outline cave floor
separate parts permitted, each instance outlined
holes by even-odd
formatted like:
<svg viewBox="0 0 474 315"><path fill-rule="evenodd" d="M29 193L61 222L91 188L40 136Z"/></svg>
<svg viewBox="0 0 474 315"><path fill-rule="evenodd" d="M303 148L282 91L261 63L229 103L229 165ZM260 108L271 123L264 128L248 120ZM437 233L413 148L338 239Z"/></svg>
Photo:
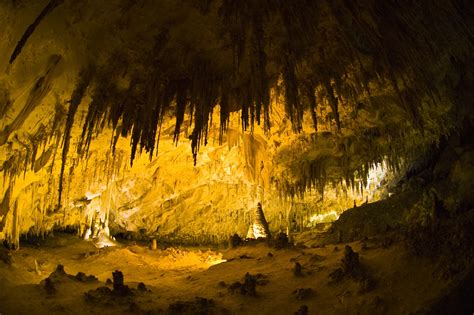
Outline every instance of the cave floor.
<svg viewBox="0 0 474 315"><path fill-rule="evenodd" d="M350 244L354 251L359 252L361 261L375 281L373 288L352 279L344 279L332 284L329 274L341 265L345 244L332 245L318 248L273 249L262 243L230 249L214 250L191 248L170 248L153 251L142 245L133 244L97 250L92 244L71 235L57 235L38 246L23 246L20 250L12 251L11 263L7 264L0 259L0 314L84 314L151 313L170 312L170 305L179 301L194 301L196 297L211 299L215 302L204 307L204 313L218 314L227 312L231 314L293 314L303 305L308 305L309 314L375 313L389 313L398 314L415 312L429 305L450 283L437 276L434 265L425 260L408 254L401 243L396 242L386 249L375 240L364 245L360 242ZM85 292L104 286L107 279L111 279L114 270L122 270L126 285L135 290L139 282L144 282L148 291L134 290L133 297L117 297L112 300L86 301ZM55 285L56 293L47 293L42 281L53 272L58 264L62 264L67 274L75 275L79 272L96 276L99 280L90 282L66 281ZM231 292L229 286L238 281L242 282L246 272L255 275L261 273L265 281L256 287L257 297L241 295L240 291ZM293 271L296 261L302 265L302 276L295 276ZM196 309L174 307L176 313L195 313ZM295 294L296 289L311 288L311 294Z"/></svg>

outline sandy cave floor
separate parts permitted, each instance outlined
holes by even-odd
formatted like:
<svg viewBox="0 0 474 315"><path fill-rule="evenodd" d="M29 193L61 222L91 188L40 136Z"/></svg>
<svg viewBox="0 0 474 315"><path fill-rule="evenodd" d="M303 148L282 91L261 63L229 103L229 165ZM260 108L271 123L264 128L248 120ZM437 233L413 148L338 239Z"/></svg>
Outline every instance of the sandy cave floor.
<svg viewBox="0 0 474 315"><path fill-rule="evenodd" d="M191 248L170 248L153 251L142 245L133 244L97 250L92 243L67 234L57 234L39 246L25 245L20 250L12 252L12 262L10 266L0 260L0 311L1 315L16 314L108 314L168 311L170 305L179 301L192 301L199 297L213 300L215 306L209 312L239 314L293 314L303 305L307 305L311 314L372 313L376 314L385 313L401 314L414 312L421 309L437 296L448 283L437 276L434 267L427 261L409 256L401 243L396 243L385 249L375 240L368 242L368 249L361 249L362 242L348 244L360 255L362 264L367 267L376 284L369 292L361 292L361 283L348 278L331 284L329 274L339 266L344 250L344 244L319 248L274 249L263 243L231 249L214 250ZM122 270L126 286L136 288L139 282L145 283L148 292L135 292L133 297L117 298L112 302L87 302L83 293L105 285L106 280L111 279L113 270ZM79 271L97 276L98 281L90 282L71 281L56 285L57 293L48 294L40 282L56 269L58 264L64 265L65 272L75 276ZM230 292L229 286L236 281L242 281L247 272L252 274L262 273L268 283L256 286L257 298ZM302 300L293 292L300 288L312 288L312 294ZM303 276L296 277L293 271L296 261L302 265Z"/></svg>

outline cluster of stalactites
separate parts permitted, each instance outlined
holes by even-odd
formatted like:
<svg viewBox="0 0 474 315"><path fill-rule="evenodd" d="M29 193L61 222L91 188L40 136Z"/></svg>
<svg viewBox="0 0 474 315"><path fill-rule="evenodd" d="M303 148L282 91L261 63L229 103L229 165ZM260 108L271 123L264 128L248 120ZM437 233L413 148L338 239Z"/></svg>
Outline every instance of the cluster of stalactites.
<svg viewBox="0 0 474 315"><path fill-rule="evenodd" d="M95 134L107 125L113 127L115 133L111 145L114 150L119 136L129 136L131 140L131 162L142 149L152 155L157 151L161 122L171 114L177 119L173 138L178 141L186 112L192 117L193 130L189 136L195 160L200 146L206 142L213 109L219 104L221 133L226 131L230 113L240 109L243 130L261 122L261 115L266 129L270 128L270 90L278 87L281 78L286 111L295 131L301 131L303 113L309 110L316 129L318 124L317 107L327 103L332 114L332 121L338 129L345 127L340 115L341 106L355 107L362 103L370 103L372 94L371 86L384 86L393 90L412 125L422 130L424 125L420 111L422 98L430 97L436 103L439 87L432 81L433 73L446 55L457 71L463 68L466 52L472 51L472 22L468 18L473 11L461 1L448 0L442 3L401 1L396 2L367 0L349 1L344 0L328 1L299 0L293 1L271 0L247 1L224 0L205 2L206 6L199 5L200 13L219 22L207 31L217 38L216 50L196 51L191 47L186 59L172 58L169 43L177 41L166 26L159 27L151 50L136 51L131 55L118 50L103 65L85 66L70 99L62 145L63 173L68 153L70 132L78 106L87 92L91 97L77 154L84 157ZM307 182L320 186L325 177L322 168L308 165L310 177L300 187L308 187ZM33 99L38 101L49 87L46 75L33 91ZM18 166L3 165L5 174L11 170L18 174ZM21 159L31 166L36 150L32 150L29 158ZM27 40L34 27L29 27L23 41ZM125 80L129 82L125 87L116 83ZM445 82L454 89L457 82ZM55 122L52 129L63 127ZM377 160L387 153L381 152ZM22 51L16 49L16 56ZM21 163L12 161L11 165Z"/></svg>
<svg viewBox="0 0 474 315"><path fill-rule="evenodd" d="M420 99L427 96L436 99L437 89L430 80L430 72L449 40L459 36L467 39L466 45L471 46L468 25L456 1L445 2L442 9L423 0L415 5L378 1L289 1L265 0L242 3L238 1L226 0L218 4L218 13L222 21L222 41L230 44L231 50L221 52L232 60L232 66L227 68L213 62L213 55L195 55L185 69L166 64L167 58L164 52L169 38L168 29L161 30L156 39L152 58L148 56L139 62L151 62L144 73L132 74L128 89L120 90L114 84L129 62L125 56L113 56L108 64L98 72L84 128L82 150L87 147L95 131L107 123L111 124L119 135L131 137L132 162L138 149L147 151L152 155L159 139L159 126L169 112L173 111L176 119L175 140L177 141L186 111L192 113L194 128L190 136L194 158L201 144L206 143L209 124L214 107L219 103L221 132L225 132L230 112L240 108L243 129L260 122L262 112L265 126L269 128L269 95L279 78L283 79L286 111L295 131L301 131L303 112L309 109L317 127L316 106L324 101L333 113L332 117L338 129L343 128L339 113L342 99L349 107L365 101L370 102L370 83L387 84L398 95L400 104L416 128L423 128L423 122L419 113ZM207 9L204 14L215 12Z"/></svg>
<svg viewBox="0 0 474 315"><path fill-rule="evenodd" d="M365 135L352 140L354 149L350 153L348 148L340 143L342 141L347 142L347 138L341 137L335 144L338 150L327 155L322 155L316 158L307 158L313 151L318 149L317 136L307 137L301 136L304 145L294 144L289 146L288 151L300 151L298 156L283 161L283 171L276 175L273 183L280 193L280 197L285 199L302 198L309 192L314 191L324 198L324 193L327 186L357 191L366 186L370 171L376 165L383 163L387 171L393 174L398 174L409 164L433 149L437 145L426 141L419 132L409 134L401 133L397 135L393 134L378 145L376 139L386 136L379 134L365 133Z"/></svg>

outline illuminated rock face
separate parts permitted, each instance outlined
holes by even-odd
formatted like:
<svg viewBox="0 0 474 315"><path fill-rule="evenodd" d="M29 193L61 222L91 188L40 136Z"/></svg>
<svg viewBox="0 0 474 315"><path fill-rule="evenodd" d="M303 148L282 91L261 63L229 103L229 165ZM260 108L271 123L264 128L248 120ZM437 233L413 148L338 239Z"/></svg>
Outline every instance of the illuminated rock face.
<svg viewBox="0 0 474 315"><path fill-rule="evenodd" d="M21 233L46 233L59 223L77 228L80 236L102 242L97 238L100 232L109 228L112 235L129 231L144 238L169 239L179 242L218 242L227 240L229 235L236 233L244 236L254 221L258 200L264 205L265 213L270 222L268 229L272 231L301 229L313 224L311 217L329 212L339 213L352 206L355 198L360 205L365 199L367 194L372 192L371 201L382 197L386 188L377 189L376 185L384 176L373 176L373 184L365 185L361 182L354 190L348 186L347 194L343 192L342 186L326 187L324 199L317 191L307 192L305 200L297 199L290 201L275 185L274 179L287 170L285 165L290 158L277 157L292 141L300 136L291 132L291 125L287 122L275 120L278 124L273 128L270 136L265 135L262 129L256 126L253 134L240 131L238 115L234 115L223 145L218 144L218 126L214 125L210 129L210 140L207 146L202 146L195 167L189 142L182 140L176 145L172 134L173 120L164 121L158 155L149 160L148 156L139 154L131 167L128 160L129 152L128 139L119 139L115 156L111 156L108 146L111 135L109 131L96 137L90 148L88 159L77 161L72 153L68 163L77 163L72 173L66 172L62 206L60 210L55 210L57 203L57 185L61 162L60 155L52 156L38 172L28 170L25 177L18 177L7 196L11 195L8 205L15 205L15 199L19 212L7 207L3 218L6 227L0 230L1 237L14 241ZM71 147L76 148L82 125L78 124L72 129L73 139ZM281 104L275 103L273 108L276 116L284 116ZM181 139L186 139L188 131L185 127L181 135ZM16 154L4 147L4 154ZM311 125L308 121L304 126L310 130ZM54 152L54 140L49 144ZM37 115L47 115L40 110ZM286 132L278 134L283 127ZM216 112L215 121L219 118Z"/></svg>

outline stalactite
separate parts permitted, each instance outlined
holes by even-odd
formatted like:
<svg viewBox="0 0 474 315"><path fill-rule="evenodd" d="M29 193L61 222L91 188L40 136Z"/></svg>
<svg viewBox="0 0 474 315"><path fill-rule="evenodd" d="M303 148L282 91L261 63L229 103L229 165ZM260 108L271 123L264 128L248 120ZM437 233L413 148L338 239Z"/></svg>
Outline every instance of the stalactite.
<svg viewBox="0 0 474 315"><path fill-rule="evenodd" d="M224 134L227 130L228 125L229 121L229 117L230 113L229 108L230 107L229 100L229 96L227 91L223 91L222 94L220 101L220 119L219 140L219 145L223 145L223 140Z"/></svg>
<svg viewBox="0 0 474 315"><path fill-rule="evenodd" d="M12 229L9 243L12 245L14 249L19 249L19 240L21 232L20 230L19 221L19 214L18 199L15 199L14 205L13 208Z"/></svg>
<svg viewBox="0 0 474 315"><path fill-rule="evenodd" d="M79 156L84 157L87 153L94 134L100 131L100 123L104 118L107 111L109 114L109 120L115 130L122 115L123 111L128 108L130 111L130 115L134 115L133 106L130 106L132 94L137 85L137 81L133 77L130 83L128 89L124 95L118 92L114 82L118 78L123 66L126 62L125 57L121 54L113 54L104 67L95 66L94 80L91 96L92 100L89 105L82 132L79 143L77 147L77 152ZM127 126L128 120L123 120L121 130L121 136L127 136L131 126Z"/></svg>
<svg viewBox="0 0 474 315"><path fill-rule="evenodd" d="M10 209L11 199L11 191L12 187L10 184L3 195L2 201L0 204L0 216L4 217L3 218L0 222L0 231L3 231L6 221L8 213Z"/></svg>
<svg viewBox="0 0 474 315"><path fill-rule="evenodd" d="M323 82L325 90L326 90L328 100L336 122L336 125L339 131L341 128L340 119L338 107L338 99L335 97L333 88L330 82L326 80L323 81Z"/></svg>
<svg viewBox="0 0 474 315"><path fill-rule="evenodd" d="M285 86L285 107L287 114L288 114L293 126L293 130L297 132L301 131L302 127L302 120L303 112L302 112L299 98L298 93L298 84L295 72L295 66L292 60L292 56L286 55L283 67L283 79Z"/></svg>
<svg viewBox="0 0 474 315"><path fill-rule="evenodd" d="M87 89L91 80L93 73L93 69L86 69L81 72L79 80L77 85L75 89L72 94L69 106L66 123L64 135L62 143L62 148L63 146L61 161L62 161L59 178L58 197L58 210L61 206L61 201L63 190L63 186L64 174L67 161L70 142L71 132L74 122L74 118L78 108Z"/></svg>
<svg viewBox="0 0 474 315"><path fill-rule="evenodd" d="M44 18L48 15L57 7L65 1L63 0L51 0L36 18L34 22L30 25L28 27L17 44L10 58L9 63L12 64L18 56L29 38Z"/></svg>
<svg viewBox="0 0 474 315"><path fill-rule="evenodd" d="M338 129L342 128L339 109L346 104L356 108L362 97L368 96L368 103L371 99L370 80L388 80L403 98L411 106L406 109L414 117L419 117L415 110L420 104L420 96L432 89L426 80L422 65L416 66L426 55L416 55L415 48L393 49L393 44L381 37L379 28L386 29L387 23L383 18L388 17L402 33L412 33L418 26L415 17L417 13L411 9L405 9L413 19L403 18L389 4L373 4L365 9L348 1L337 1L328 3L328 8L338 23L320 24L321 14L327 11L325 4L302 1L295 2L263 0L245 4L230 0L221 2L219 12L227 39L231 42L233 61L233 73L220 82L212 79L220 69L203 68L199 65L201 56L190 63L188 68L175 75L171 71L172 67L165 65L164 49L171 35L163 29L158 32L153 71L144 75L160 82L153 98L161 99L159 107L155 101L150 104L148 92L139 87L143 82L135 79L126 95L120 95L111 83L97 87L86 120L83 137L86 144L90 142L94 130L107 115L118 135L131 135L132 161L138 150L153 151L159 140L157 130L165 108L169 108L171 102L176 101L176 125L174 139L178 140L184 113L187 105L193 114L194 130L191 136L193 152L196 156L201 136L205 137L208 126L209 113L216 102L209 102L192 91L198 80L203 80L220 94L215 96L221 103L221 134L225 131L230 107L234 108L236 103L241 109L243 130L250 128L255 121L260 122L260 116L263 108L265 126L269 126L268 91L275 83L268 79L268 68L282 69L283 81L286 91L287 112L297 131L301 124L302 110L298 94L303 90L308 100L313 123L317 126L314 93L307 92L306 81L300 79L296 69L305 62L316 66L310 67L308 76L319 78L314 85L324 89ZM295 51L287 51L288 43L277 47L275 55L285 56L279 60L267 57L268 40L274 34L266 34L266 27L269 21L278 25L285 34L284 42L289 42L299 51L315 51L312 55L295 55ZM420 73L414 79L410 78L401 90L394 83L403 78L398 75L405 71ZM413 92L408 86L415 82L424 90ZM427 45L412 35L409 42L418 45ZM376 69L369 68L370 60L377 58ZM344 40L334 42L329 36L343 36ZM369 72L378 72L378 76L367 77ZM325 45L314 44L315 40L324 41ZM116 76L112 74L106 76L110 82ZM194 75L194 69L200 69L199 77ZM153 111L153 115L147 115L144 108ZM116 63L119 69L127 60ZM140 111L132 110L137 103ZM357 78L362 78L362 84L357 82ZM390 8L386 13L382 8ZM348 80L356 80L352 85ZM122 117L122 125L117 124Z"/></svg>
<svg viewBox="0 0 474 315"><path fill-rule="evenodd" d="M260 124L261 109L263 108L264 112L268 113L270 100L269 83L268 81L266 68L267 62L267 57L264 50L265 45L264 36L264 27L261 14L253 13L251 25L252 25L251 50L251 84L254 90L254 94L252 102L255 103L255 115L257 123ZM265 120L264 127L267 131L269 127L269 121ZM266 114L265 119L268 118Z"/></svg>
<svg viewBox="0 0 474 315"><path fill-rule="evenodd" d="M181 126L183 122L187 104L187 92L189 84L189 81L185 80L181 80L177 83L176 90L176 122L174 134L174 141L177 143L179 139L179 135L181 130ZM221 113L226 111L222 111L222 103L221 106ZM222 122L221 125L222 127Z"/></svg>
<svg viewBox="0 0 474 315"><path fill-rule="evenodd" d="M317 113L316 114L317 106L317 102L315 94L315 90L313 84L308 82L307 82L304 87L304 88L308 102L310 112L315 132L319 131L318 130Z"/></svg>

